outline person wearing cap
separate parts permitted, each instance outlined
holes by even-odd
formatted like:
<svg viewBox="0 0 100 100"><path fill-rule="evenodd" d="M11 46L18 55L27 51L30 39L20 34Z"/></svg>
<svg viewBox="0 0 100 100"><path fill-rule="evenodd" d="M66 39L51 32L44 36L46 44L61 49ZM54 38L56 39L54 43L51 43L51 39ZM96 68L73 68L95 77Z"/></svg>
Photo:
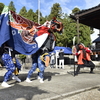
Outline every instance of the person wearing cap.
<svg viewBox="0 0 100 100"><path fill-rule="evenodd" d="M77 63L78 66L76 70L75 75L79 75L78 74L80 70L80 68L89 67L90 69L90 73L93 73L93 69L95 68L95 65L92 61L90 57L90 56L92 52L89 48L84 46L84 44L80 43L77 45L78 49L77 47L78 52L74 55L77 55L78 60Z"/></svg>

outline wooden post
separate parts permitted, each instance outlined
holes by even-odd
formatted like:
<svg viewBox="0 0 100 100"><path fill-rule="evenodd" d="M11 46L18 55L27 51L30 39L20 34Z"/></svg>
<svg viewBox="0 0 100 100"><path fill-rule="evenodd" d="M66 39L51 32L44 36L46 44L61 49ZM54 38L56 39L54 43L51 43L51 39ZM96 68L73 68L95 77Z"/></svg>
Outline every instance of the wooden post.
<svg viewBox="0 0 100 100"><path fill-rule="evenodd" d="M76 19L77 17L77 36L78 38L77 43L81 42L80 41L79 32L79 16L77 15Z"/></svg>

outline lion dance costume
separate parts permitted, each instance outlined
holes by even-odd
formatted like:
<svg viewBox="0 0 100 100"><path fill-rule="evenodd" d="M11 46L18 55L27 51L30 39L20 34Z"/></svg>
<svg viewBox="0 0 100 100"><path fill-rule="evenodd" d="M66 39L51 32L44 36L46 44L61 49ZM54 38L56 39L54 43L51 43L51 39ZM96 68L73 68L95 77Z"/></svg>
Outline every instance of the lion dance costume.
<svg viewBox="0 0 100 100"><path fill-rule="evenodd" d="M21 16L12 11L8 11L8 7L6 6L5 6L0 16L1 25L0 30L0 35L1 37L0 42L0 46L1 46L6 42L8 46L12 48L14 50L18 52L18 54L31 55L32 55L33 63L32 67L29 72L27 76L27 77L26 81L29 82L31 81L30 78L32 74L35 70L38 70L38 74L40 79L40 82L43 82L45 66L48 66L49 64L49 60L50 60L49 56L49 52L53 50L55 45L55 37L53 33L54 32L56 32L61 33L63 28L63 24L59 21L54 18L50 21L46 21L43 25L40 25ZM16 66L20 66L20 64L17 65L17 61L15 61L16 63L15 65L13 61L12 62L12 57L7 53L4 52L2 58L8 71L5 75L4 82L6 82L12 74L12 73L16 72ZM18 74L18 71L17 72Z"/></svg>
<svg viewBox="0 0 100 100"><path fill-rule="evenodd" d="M45 68L49 65L50 57L49 52L53 50L55 45L55 37L53 33L54 32L61 32L63 28L63 27L62 23L58 21L54 18L54 19L49 22L50 21L45 22L42 26L38 28L40 30L38 31L37 32L38 35L45 33L48 33L49 34L48 37L45 42L39 50L34 54L32 58L33 58L33 64L27 76L26 81L27 82L31 82L30 78L33 72L37 69L39 69L38 72L38 79L40 79L40 83L41 83L45 82L43 80L44 76L44 72Z"/></svg>

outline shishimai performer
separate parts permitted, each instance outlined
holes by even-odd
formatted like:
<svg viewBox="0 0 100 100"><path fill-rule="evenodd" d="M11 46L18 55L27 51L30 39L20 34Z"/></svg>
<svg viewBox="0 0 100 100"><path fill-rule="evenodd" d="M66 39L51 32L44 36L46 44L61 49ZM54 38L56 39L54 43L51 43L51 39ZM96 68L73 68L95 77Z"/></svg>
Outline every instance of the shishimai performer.
<svg viewBox="0 0 100 100"><path fill-rule="evenodd" d="M4 9L0 17L5 21L1 21L0 34L1 37L2 35L2 39L0 39L0 47L3 43L7 42L7 46L8 44L10 48L11 46L13 49L14 50L21 54L28 55L34 55L33 60L33 65L31 69L28 74L26 81L29 82L32 74L35 70L38 67L40 72L38 73L41 80L40 82L43 82L44 74L45 65L46 66L48 66L50 58L49 57L49 53L52 49L53 50L55 42L55 37L53 33L54 32L56 32L61 33L63 28L63 24L54 18L53 20L45 22L43 25L40 25L21 16L16 14L15 12L11 11L8 12L8 7L4 7ZM15 70L15 69L14 65L12 61L10 61L12 65L7 64L7 66L9 65L8 69L11 69L7 71L9 71L9 75L10 77ZM11 57L7 55L9 54L4 53L2 57L2 58L5 62L4 56L7 56L9 58ZM9 76L5 82L4 80L4 83L8 80ZM4 28L5 26L5 30ZM6 65L6 62L5 63Z"/></svg>
<svg viewBox="0 0 100 100"><path fill-rule="evenodd" d="M38 79L40 79L40 83L44 83L43 78L44 80L44 72L45 68L49 65L50 57L50 56L49 52L53 50L55 45L55 37L53 33L54 32L61 32L63 28L63 27L62 23L56 20L56 18L53 19L53 20L45 22L40 28L39 26L39 31L38 29L37 34L49 33L47 34L49 34L48 37L45 42L39 50L34 54L33 55L32 60L33 58L33 63L31 68L29 72L28 73L26 80L26 82L32 82L30 79L30 78L34 71L38 68L39 70L38 75Z"/></svg>
<svg viewBox="0 0 100 100"><path fill-rule="evenodd" d="M95 65L92 61L90 56L92 53L92 52L89 48L84 46L84 44L80 43L76 45L77 51L78 52L74 55L76 55L78 60L77 63L78 66L76 70L75 75L78 75L80 70L80 68L89 67L90 69L90 73L93 73L93 71L95 67Z"/></svg>
<svg viewBox="0 0 100 100"><path fill-rule="evenodd" d="M21 70L21 65L18 60L19 59L15 58L15 55L13 49L8 46L5 44L3 44L2 50L3 49L2 53L2 57L1 58L4 65L7 70L7 71L4 76L4 79L1 85L1 86L5 87L9 87L12 86L7 83L7 82L10 78L11 76L13 80L14 79L19 82L21 82L21 81L18 77L19 70Z"/></svg>

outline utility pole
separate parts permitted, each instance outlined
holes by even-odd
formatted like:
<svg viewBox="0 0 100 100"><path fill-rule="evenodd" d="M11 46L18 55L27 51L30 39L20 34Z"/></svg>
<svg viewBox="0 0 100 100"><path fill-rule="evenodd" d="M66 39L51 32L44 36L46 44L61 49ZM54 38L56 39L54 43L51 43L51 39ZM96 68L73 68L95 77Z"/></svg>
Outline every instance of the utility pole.
<svg viewBox="0 0 100 100"><path fill-rule="evenodd" d="M38 24L40 24L40 0L38 0Z"/></svg>

